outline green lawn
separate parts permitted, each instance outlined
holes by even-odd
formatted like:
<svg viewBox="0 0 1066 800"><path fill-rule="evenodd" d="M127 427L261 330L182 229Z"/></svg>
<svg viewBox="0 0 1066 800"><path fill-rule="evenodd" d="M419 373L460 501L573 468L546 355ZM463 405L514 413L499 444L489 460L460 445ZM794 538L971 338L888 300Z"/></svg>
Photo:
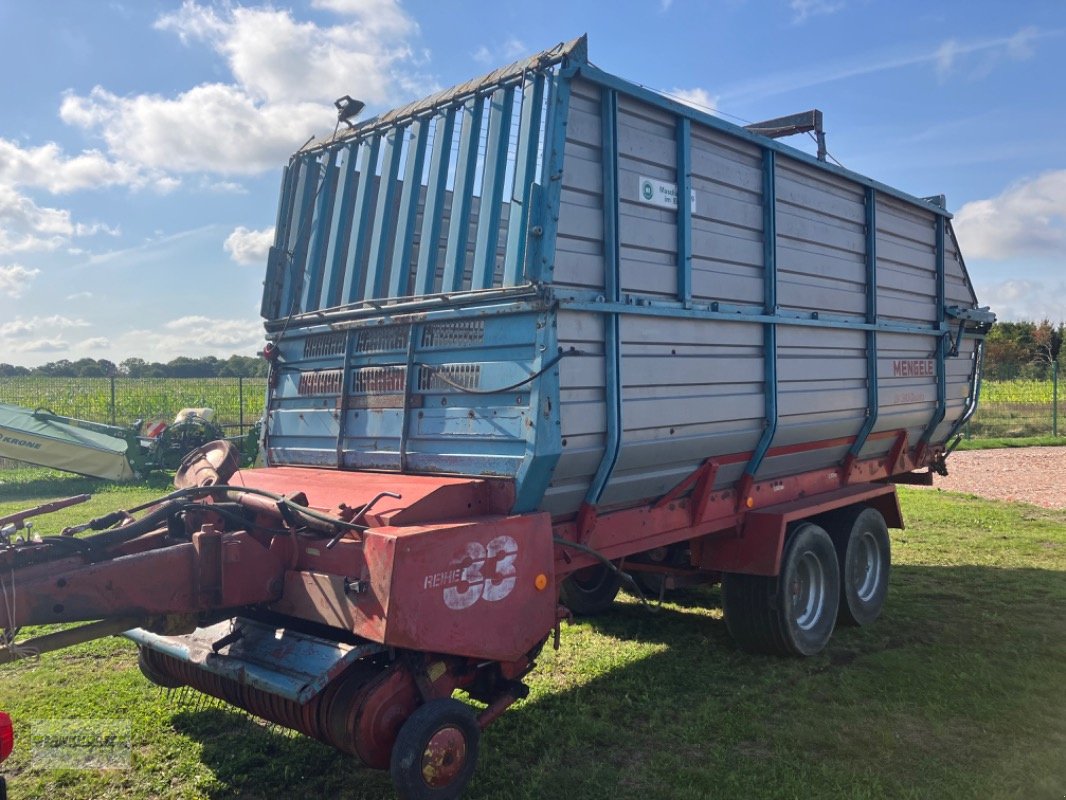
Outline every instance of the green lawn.
<svg viewBox="0 0 1066 800"><path fill-rule="evenodd" d="M716 589L692 590L651 611L624 597L610 614L563 628L561 651L547 649L532 679L532 695L484 733L479 770L466 796L473 798L791 798L826 797L1063 798L1066 784L1066 513L931 491L901 489L908 530L893 532L894 567L887 613L874 627L838 630L826 653L806 661L760 657L738 653L726 634ZM160 691L139 676L131 644L112 638L0 669L0 706L22 722L66 717L129 719L132 732L132 768L113 772L38 770L22 742L8 767L12 798L323 798L390 798L387 775L367 771L318 743L261 726L232 711L197 707ZM0 512L92 488L97 492L91 504L56 516L48 530L146 499L165 485L118 488L70 477L26 471L0 474Z"/></svg>

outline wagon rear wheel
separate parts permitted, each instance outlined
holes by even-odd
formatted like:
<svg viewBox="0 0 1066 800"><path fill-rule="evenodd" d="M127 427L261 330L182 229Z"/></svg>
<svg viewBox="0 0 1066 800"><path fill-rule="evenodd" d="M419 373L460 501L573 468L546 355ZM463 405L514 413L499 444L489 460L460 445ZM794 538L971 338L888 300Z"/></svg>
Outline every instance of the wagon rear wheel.
<svg viewBox="0 0 1066 800"><path fill-rule="evenodd" d="M884 518L876 509L863 507L844 514L834 526L833 537L838 556L841 578L841 596L839 610L839 622L851 625L869 625L881 615L887 595L891 556L890 538Z"/></svg>
<svg viewBox="0 0 1066 800"><path fill-rule="evenodd" d="M469 782L476 767L479 743L480 729L473 712L468 706L454 699L432 699L414 711L401 727L391 754L390 772L397 794L401 800L450 800L458 798Z"/></svg>

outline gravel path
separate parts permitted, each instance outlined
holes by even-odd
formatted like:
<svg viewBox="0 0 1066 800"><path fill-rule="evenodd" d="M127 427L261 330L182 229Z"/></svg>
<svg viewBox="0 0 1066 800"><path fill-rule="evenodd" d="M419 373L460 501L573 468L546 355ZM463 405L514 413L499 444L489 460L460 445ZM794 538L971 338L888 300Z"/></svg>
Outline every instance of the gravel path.
<svg viewBox="0 0 1066 800"><path fill-rule="evenodd" d="M964 492L995 499L1024 502L1049 508L1066 508L1066 446L1050 447L1027 447L974 451L954 452L947 460L949 477L934 476L934 486L944 490Z"/></svg>

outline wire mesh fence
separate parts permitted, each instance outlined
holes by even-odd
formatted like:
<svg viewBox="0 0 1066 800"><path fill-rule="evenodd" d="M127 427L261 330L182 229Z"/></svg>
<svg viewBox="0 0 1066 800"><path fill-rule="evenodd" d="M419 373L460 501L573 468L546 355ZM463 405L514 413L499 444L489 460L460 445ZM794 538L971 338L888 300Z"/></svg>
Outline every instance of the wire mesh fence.
<svg viewBox="0 0 1066 800"><path fill-rule="evenodd" d="M978 409L968 424L965 433L968 438L1009 438L1043 436L1058 436L1066 413L1066 403L1056 370L1052 378L1045 380L985 380L982 385Z"/></svg>
<svg viewBox="0 0 1066 800"><path fill-rule="evenodd" d="M158 419L170 422L182 408L212 408L215 422L231 434L243 433L262 416L265 403L266 378L164 378L0 376L0 402L32 409L44 408L63 416L121 426L130 426L137 420L148 421Z"/></svg>

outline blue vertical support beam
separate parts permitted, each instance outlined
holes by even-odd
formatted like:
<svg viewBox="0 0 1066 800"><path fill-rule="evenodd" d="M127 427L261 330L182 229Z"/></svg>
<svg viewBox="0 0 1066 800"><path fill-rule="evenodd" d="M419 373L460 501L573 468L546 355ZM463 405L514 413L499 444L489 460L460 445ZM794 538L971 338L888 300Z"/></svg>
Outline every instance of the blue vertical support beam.
<svg viewBox="0 0 1066 800"><path fill-rule="evenodd" d="M388 287L388 297L405 296L408 292L416 220L429 130L429 119L415 121L411 126L411 141L408 147L403 186L397 218L398 229L393 254Z"/></svg>
<svg viewBox="0 0 1066 800"><path fill-rule="evenodd" d="M775 319L764 322L764 379L765 429L744 471L737 494L737 504L746 504L749 499L748 493L760 466L772 444L778 424L777 347L777 324ZM775 152L769 148L763 148L763 201L764 313L769 316L777 317L776 209Z"/></svg>
<svg viewBox="0 0 1066 800"><path fill-rule="evenodd" d="M472 289L486 289L492 287L495 275L504 185L507 172L508 153L514 97L514 86L499 89L492 95L485 152L485 165L473 264Z"/></svg>
<svg viewBox="0 0 1066 800"><path fill-rule="evenodd" d="M604 294L609 303L617 303L620 299L620 265L617 121L617 92L604 87L601 91L601 153L603 200ZM586 503L593 506L598 503L611 477L621 448L622 432L620 333L619 315L612 310L603 313L606 427L604 449L598 469L591 482L585 498Z"/></svg>
<svg viewBox="0 0 1066 800"><path fill-rule="evenodd" d="M427 194L424 206L414 295L432 294L439 254L439 245L451 151L455 125L456 107L450 106L436 119L432 153L427 182Z"/></svg>
<svg viewBox="0 0 1066 800"><path fill-rule="evenodd" d="M877 217L876 213L877 193L873 187L866 187L865 192L865 260L866 282L866 322L870 325L877 325L877 254L876 250L877 236ZM849 451L847 459L853 461L858 458L877 422L879 413L877 330L871 328L867 333L866 353L867 359L867 413L866 418Z"/></svg>
<svg viewBox="0 0 1066 800"><path fill-rule="evenodd" d="M288 237L285 248L289 255L289 263L282 279L283 287L279 309L280 316L290 316L298 311L298 305L301 298L302 280L307 252L308 232L312 207L319 176L317 158L314 154L301 158L299 175Z"/></svg>
<svg viewBox="0 0 1066 800"><path fill-rule="evenodd" d="M294 157L284 169L281 186L275 230L275 236L274 247L285 249L291 225L291 218L293 202L295 193L293 184L299 173L299 163Z"/></svg>
<svg viewBox="0 0 1066 800"><path fill-rule="evenodd" d="M353 303L360 299L363 280L363 256L368 239L371 206L374 195L374 182L382 134L376 133L360 148L361 162L360 160L358 186L353 213L353 225L342 292L342 303Z"/></svg>
<svg viewBox="0 0 1066 800"><path fill-rule="evenodd" d="M549 87L548 118L546 123L542 174L544 189L535 200L541 207L535 210L534 223L539 226L539 233L535 238L536 244L532 257L528 259L529 280L535 282L550 280L554 269L557 230L560 213L562 180L571 87L571 80L577 68L568 67L562 70L553 78Z"/></svg>
<svg viewBox="0 0 1066 800"><path fill-rule="evenodd" d="M367 233L370 239L370 248L367 265L367 274L363 299L382 298L386 287L386 273L388 262L389 249L394 233L393 203L395 196L405 133L404 128L383 135L385 144L382 160L382 168L375 207L373 228Z"/></svg>
<svg viewBox="0 0 1066 800"><path fill-rule="evenodd" d="M474 96L464 106L464 117L454 178L442 289L445 293L461 289L464 277L467 247L469 240L469 221L477 165L483 107L482 98Z"/></svg>
<svg viewBox="0 0 1066 800"><path fill-rule="evenodd" d="M281 291L288 259L284 254L291 224L291 216L293 197L295 191L294 182L298 172L298 163L294 157L283 170L273 244L268 254L264 284L264 290L260 310L261 315L268 320L280 316L280 310L277 306L280 302Z"/></svg>
<svg viewBox="0 0 1066 800"><path fill-rule="evenodd" d="M516 162L508 226L503 285L514 286L518 284L524 270L531 202L540 144L540 127L542 112L545 75L538 73L523 88L522 107L516 151Z"/></svg>
<svg viewBox="0 0 1066 800"><path fill-rule="evenodd" d="M945 325L946 318L945 309L946 282L945 243L945 217L939 214L935 217L935 259L936 281L936 315L937 341L936 354L937 404L932 417L921 437L919 447L924 448L930 441L937 428L945 418L947 401L946 360L949 348L950 334Z"/></svg>
<svg viewBox="0 0 1066 800"><path fill-rule="evenodd" d="M685 308L691 307L692 297L692 254L691 183L691 124L688 117L680 116L677 120L676 135L677 191L678 205L677 228L677 242L678 298Z"/></svg>
<svg viewBox="0 0 1066 800"><path fill-rule="evenodd" d="M336 195L337 177L338 170L336 165L338 150L332 150L328 153L321 184L315 205L313 223L313 232L307 262L306 278L303 296L303 307L305 311L315 310L321 307L321 295L326 261L327 243L332 237L333 208Z"/></svg>
<svg viewBox="0 0 1066 800"><path fill-rule="evenodd" d="M335 192L340 201L334 203L333 234L330 238L326 255L326 268L328 276L325 294L322 305L327 308L338 306L342 301L342 288L345 277L345 267L353 220L353 213L358 183L358 143L353 143L343 150L346 160L340 171L337 188Z"/></svg>

